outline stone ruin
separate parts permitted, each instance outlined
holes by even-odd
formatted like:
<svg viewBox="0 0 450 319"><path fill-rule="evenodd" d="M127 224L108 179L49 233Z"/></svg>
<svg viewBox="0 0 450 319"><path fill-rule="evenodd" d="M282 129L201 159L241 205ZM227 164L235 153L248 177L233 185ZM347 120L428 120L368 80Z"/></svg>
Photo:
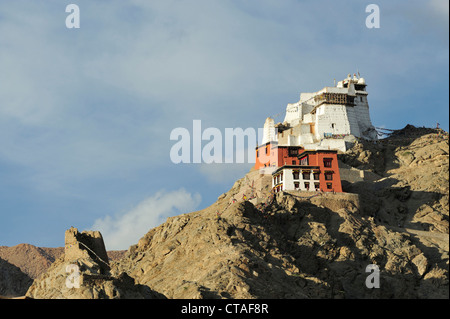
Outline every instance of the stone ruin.
<svg viewBox="0 0 450 319"><path fill-rule="evenodd" d="M72 227L65 232L65 254L55 261L47 271L34 281L26 294L26 298L43 299L145 299L164 298L164 296L152 290L147 286L135 283L135 280L126 273L115 269L113 264L110 265L102 234L98 231L84 231L80 233L77 228Z"/></svg>
<svg viewBox="0 0 450 319"><path fill-rule="evenodd" d="M65 232L65 250L64 261L69 264L74 264L78 265L83 279L108 279L110 270L109 261L102 235L99 231L84 231L80 233L77 228L72 227Z"/></svg>
<svg viewBox="0 0 450 319"><path fill-rule="evenodd" d="M65 261L76 260L82 258L91 258L95 260L104 262L104 263L108 264L108 258L102 235L99 231L84 231L80 233L77 228L72 227L65 231Z"/></svg>

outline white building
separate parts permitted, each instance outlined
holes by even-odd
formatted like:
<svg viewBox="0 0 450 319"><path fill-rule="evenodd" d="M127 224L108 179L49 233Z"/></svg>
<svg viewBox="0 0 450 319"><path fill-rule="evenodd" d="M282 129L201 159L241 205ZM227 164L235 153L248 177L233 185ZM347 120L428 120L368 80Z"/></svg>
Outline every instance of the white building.
<svg viewBox="0 0 450 319"><path fill-rule="evenodd" d="M287 165L277 169L272 176L272 188L276 191L296 190L307 191L320 191L319 169L301 169L295 166L287 166Z"/></svg>
<svg viewBox="0 0 450 319"><path fill-rule="evenodd" d="M332 149L346 151L346 142L353 142L355 138L377 139L377 133L371 122L367 97L366 84L364 78L352 77L349 73L348 77L333 87L326 87L314 93L301 93L299 102L287 105L284 121L275 125L273 119L268 118L264 126L263 144L272 141L277 141L279 146L301 146L306 149L314 150L321 149ZM274 133L274 127L278 130L277 134Z"/></svg>

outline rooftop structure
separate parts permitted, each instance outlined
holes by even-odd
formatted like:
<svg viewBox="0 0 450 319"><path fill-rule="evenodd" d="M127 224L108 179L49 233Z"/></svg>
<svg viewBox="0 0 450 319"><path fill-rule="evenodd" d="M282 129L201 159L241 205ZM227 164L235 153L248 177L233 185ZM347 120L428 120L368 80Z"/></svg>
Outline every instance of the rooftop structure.
<svg viewBox="0 0 450 319"><path fill-rule="evenodd" d="M305 149L314 150L325 149L345 151L348 143L354 142L356 138L377 139L377 133L371 122L370 118L365 79L354 75L353 77L349 74L346 79L339 81L335 87L325 87L319 91L312 93L301 93L299 102L287 104L285 117L282 123L275 124L274 118L267 118L264 127L264 134L262 143L277 142L279 146L299 146Z"/></svg>

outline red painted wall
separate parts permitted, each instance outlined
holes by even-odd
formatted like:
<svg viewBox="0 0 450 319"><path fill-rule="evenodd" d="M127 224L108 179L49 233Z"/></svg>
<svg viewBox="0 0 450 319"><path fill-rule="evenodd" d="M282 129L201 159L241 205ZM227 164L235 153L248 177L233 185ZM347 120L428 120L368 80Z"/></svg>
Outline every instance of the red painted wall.
<svg viewBox="0 0 450 319"><path fill-rule="evenodd" d="M308 154L308 166L318 166L320 170L320 174L319 178L321 191L328 192L334 191L337 192L342 192L342 189L338 163L337 154L333 152L319 151L316 153ZM325 171L331 171L333 178L331 181L325 179ZM331 159L331 167L325 167L324 159ZM330 189L327 188L327 183L332 183L332 188Z"/></svg>
<svg viewBox="0 0 450 319"><path fill-rule="evenodd" d="M291 156L289 155L289 151L288 147L279 147L276 145L269 144L260 146L256 150L256 156L255 169L259 169L265 167L269 167L273 165L276 167L280 167L284 165L299 165L299 161L297 155ZM304 150L299 149L299 154ZM267 156L266 153L266 148L267 150ZM259 154L257 153L259 149Z"/></svg>
<svg viewBox="0 0 450 319"><path fill-rule="evenodd" d="M317 151L318 152L308 153L308 166L317 166L320 170L319 183L320 181L320 189L325 192L342 192L341 181L339 171L337 155L335 152ZM268 144L260 146L256 150L256 158L255 169L259 169L272 166L279 167L286 165L300 165L300 159L296 156L289 156L289 147L279 147L276 145ZM331 171L333 177L331 181L325 179L325 171ZM325 167L324 163L324 159L331 159L331 167ZM331 189L327 188L327 183L331 183ZM304 149L299 149L299 154L303 153Z"/></svg>

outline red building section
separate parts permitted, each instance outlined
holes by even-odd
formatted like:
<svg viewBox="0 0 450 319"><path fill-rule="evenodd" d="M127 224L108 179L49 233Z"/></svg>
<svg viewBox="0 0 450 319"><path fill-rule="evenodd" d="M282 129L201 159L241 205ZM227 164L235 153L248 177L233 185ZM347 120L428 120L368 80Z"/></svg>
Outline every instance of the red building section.
<svg viewBox="0 0 450 319"><path fill-rule="evenodd" d="M298 157L300 162L301 167L305 166L309 166L318 169L318 174L320 186L320 190L326 192L334 191L335 192L342 192L341 180L339 170L337 155L337 151L329 150L317 150L315 151L305 151L301 153Z"/></svg>
<svg viewBox="0 0 450 319"><path fill-rule="evenodd" d="M342 192L341 181L339 171L337 155L337 151L331 150L316 150L312 151L306 150L300 147L282 146L279 147L276 143L267 143L256 148L256 158L255 169L261 169L266 167L270 167L274 169L273 176L273 187L275 191L294 190L333 192Z"/></svg>
<svg viewBox="0 0 450 319"><path fill-rule="evenodd" d="M260 146L256 148L256 158L255 169L260 169L266 167L280 167L284 165L298 165L299 162L298 155L305 150L301 147L280 146L272 142Z"/></svg>

